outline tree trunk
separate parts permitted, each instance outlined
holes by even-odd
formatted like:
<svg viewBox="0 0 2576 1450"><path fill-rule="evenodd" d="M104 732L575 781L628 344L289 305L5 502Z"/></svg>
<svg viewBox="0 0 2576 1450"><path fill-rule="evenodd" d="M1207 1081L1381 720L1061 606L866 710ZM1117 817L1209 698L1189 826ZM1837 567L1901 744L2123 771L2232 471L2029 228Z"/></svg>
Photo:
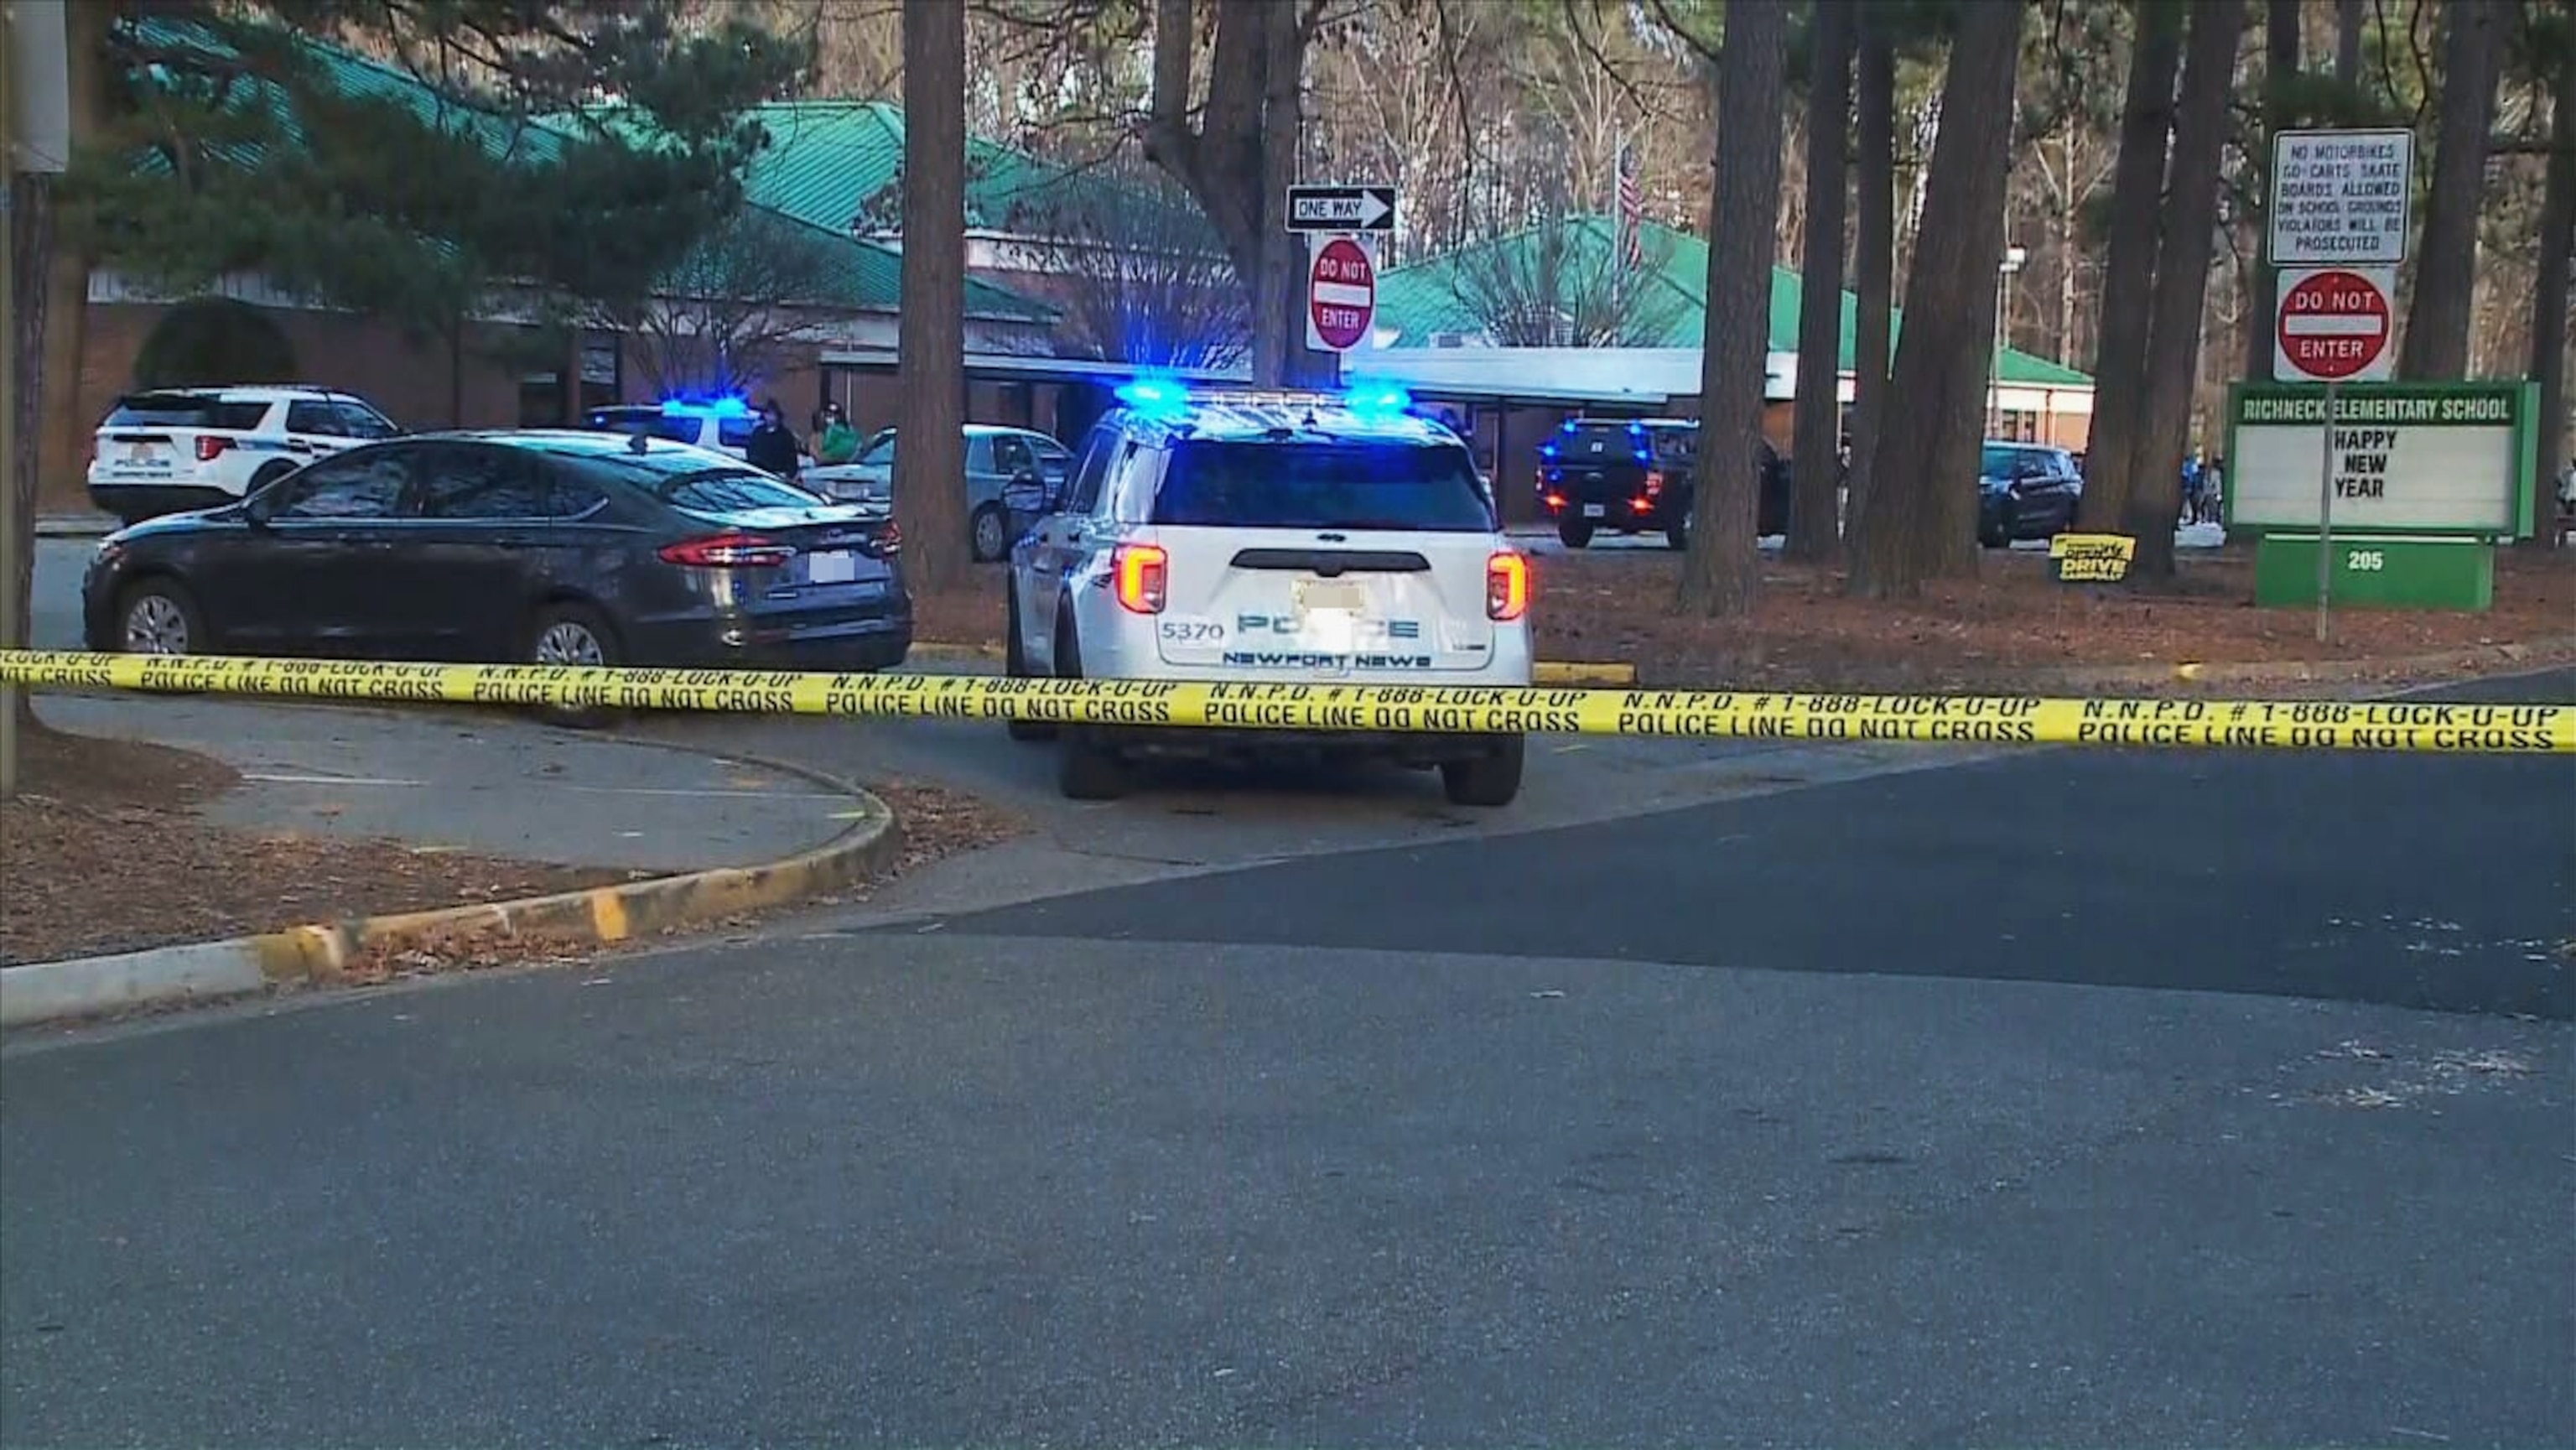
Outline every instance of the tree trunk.
<svg viewBox="0 0 2576 1450"><path fill-rule="evenodd" d="M19 173L6 178L11 199L5 223L10 227L11 279L16 306L9 324L14 335L0 342L12 348L15 378L13 455L6 459L7 479L0 506L9 509L17 546L12 576L4 582L11 593L10 629L0 648L23 649L30 642L36 506L42 412L40 374L45 345L48 299L46 285L55 243L54 176ZM0 707L12 711L20 742L35 725L30 693L23 689L0 690Z"/></svg>
<svg viewBox="0 0 2576 1450"><path fill-rule="evenodd" d="M2531 331L2530 374L2538 382L2539 406L2537 545L2544 549L2557 547L2556 485L2565 462L2571 403L2568 392L2566 354L2571 303L2571 253L2576 253L2576 33L2564 33L2556 77L2552 139L2541 223L2541 246Z"/></svg>
<svg viewBox="0 0 2576 1450"><path fill-rule="evenodd" d="M1718 70L1717 120L1720 143L1715 156L1701 384L1701 429L1696 494L1678 596L1679 609L1712 617L1742 617L1752 612L1762 569L1756 534L1768 337L1768 296L1780 191L1783 83L1786 63L1787 0L1735 0L1729 8Z"/></svg>
<svg viewBox="0 0 2576 1450"><path fill-rule="evenodd" d="M1846 553L1857 547L1873 476L1874 446L1886 400L1892 325L1895 197L1893 44L1884 18L1863 7L1858 13L1856 217L1854 264L1857 296L1854 365L1854 398L1847 493L1843 503Z"/></svg>
<svg viewBox="0 0 2576 1450"><path fill-rule="evenodd" d="M2414 290L2397 365L2399 376L2414 381L2457 379L2466 375L2476 276L2477 224L2483 198L2489 137L2496 105L2501 18L2491 0L2454 0L2443 8L2447 17L2437 129L2437 154L2420 237Z"/></svg>
<svg viewBox="0 0 2576 1450"><path fill-rule="evenodd" d="M2253 234L2260 239L2268 227L2270 137L2294 124L2293 107L2301 64L2301 0L2265 0L2266 72L2264 105L2265 141L2252 158L2262 199L2252 212L2248 223ZM2278 297L2278 273L2273 267L2259 263L2253 269L2252 296L2243 318L2244 378L2256 381L2273 381L2275 311Z"/></svg>
<svg viewBox="0 0 2576 1450"><path fill-rule="evenodd" d="M1806 217L1794 411L1795 433L1791 459L1795 491L1785 546L1789 558L1818 563L1832 559L1839 545L1840 437L1839 385L1849 101L1854 8L1829 1L1814 8L1806 138Z"/></svg>
<svg viewBox="0 0 2576 1450"><path fill-rule="evenodd" d="M39 460L38 502L71 508L86 507L86 467L97 419L85 412L80 384L85 347L88 284L96 259L89 228L78 215L56 219L54 251L46 278L44 378L52 383L43 392L44 427ZM109 28L119 8L107 3L67 4L65 70L71 145L76 155L85 151L112 118L106 81Z"/></svg>
<svg viewBox="0 0 2576 1450"><path fill-rule="evenodd" d="M902 237L898 364L901 390L894 494L909 581L918 590L944 590L964 583L970 570L970 535L964 508L964 312L965 10L954 0L904 0L903 25L905 127L901 213Z"/></svg>
<svg viewBox="0 0 2576 1450"><path fill-rule="evenodd" d="M1300 239L1286 232L1280 209L1297 171L1303 65L1313 15L1297 0L1217 0L1217 19L1204 104L1194 104L1196 23L1193 0L1155 0L1150 113L1145 130L1145 154L1197 201L1252 302L1251 364L1256 381L1269 386L1329 377L1335 360L1310 354L1303 344L1305 255Z"/></svg>
<svg viewBox="0 0 2576 1450"><path fill-rule="evenodd" d="M2363 0L2336 0L2337 14L2337 43L2334 72L2337 81L2347 88L2357 88L2360 83L2362 66L2364 19L2365 12Z"/></svg>
<svg viewBox="0 0 2576 1450"><path fill-rule="evenodd" d="M2131 485L2131 449L2140 424L2151 301L2157 266L2167 152L2171 133L2174 81L2180 57L2182 10L2175 0L2143 0L2137 15L2139 34L2127 83L2113 183L2095 366L2095 406L2088 443L2085 485L2079 511L2081 528L2098 532L2115 529L2124 514Z"/></svg>
<svg viewBox="0 0 2576 1450"><path fill-rule="evenodd" d="M2217 201L2238 48L2247 19L2245 0L2195 0L2175 126L2167 233L2154 280L2143 419L2131 444L2131 487L2122 521L2137 541L2133 574L2147 579L2172 576L2181 497L2181 465L2186 451L2217 216Z"/></svg>
<svg viewBox="0 0 2576 1450"><path fill-rule="evenodd" d="M1875 439L1864 527L1852 548L1851 592L1869 598L1914 597L1925 580L1973 553L1974 480L1980 442L1976 422L1992 358L1986 354L2000 274L2004 197L2023 6L1997 3L1962 6L1939 104L1941 123L1932 156L1925 208L1906 290L1906 327L1898 343L1888 395L1909 400L1905 409L1891 409Z"/></svg>

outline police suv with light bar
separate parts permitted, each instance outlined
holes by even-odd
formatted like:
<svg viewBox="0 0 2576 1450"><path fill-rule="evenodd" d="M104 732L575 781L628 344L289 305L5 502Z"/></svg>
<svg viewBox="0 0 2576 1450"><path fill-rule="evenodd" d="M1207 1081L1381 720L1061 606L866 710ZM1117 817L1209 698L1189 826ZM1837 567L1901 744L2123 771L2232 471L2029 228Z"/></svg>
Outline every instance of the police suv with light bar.
<svg viewBox="0 0 2576 1450"><path fill-rule="evenodd" d="M1530 564L1508 544L1466 444L1451 430L1413 413L1401 389L1367 388L1344 394L1236 391L1194 394L1171 382L1139 381L1119 390L1120 405L1089 432L1061 497L1011 553L1006 668L1016 677L1525 688L1531 682ZM1454 803L1508 805L1520 788L1525 747L1519 733L1270 735L1259 731L1131 731L1064 726L1058 783L1070 798L1110 798L1123 792L1134 756L1152 752L1309 746L1439 768ZM1049 738L1055 729L1040 721L1013 721L1016 738Z"/></svg>

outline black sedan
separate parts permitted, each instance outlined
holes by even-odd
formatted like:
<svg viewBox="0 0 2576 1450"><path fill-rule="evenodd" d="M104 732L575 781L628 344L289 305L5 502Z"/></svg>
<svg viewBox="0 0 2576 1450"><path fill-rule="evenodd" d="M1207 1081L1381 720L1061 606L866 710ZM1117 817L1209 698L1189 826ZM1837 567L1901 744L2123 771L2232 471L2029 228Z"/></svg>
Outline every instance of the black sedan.
<svg viewBox="0 0 2576 1450"><path fill-rule="evenodd" d="M899 664L911 647L912 613L893 527L716 453L661 440L546 431L431 434L358 447L318 461L228 507L149 520L104 540L84 580L85 630L91 649L135 653L289 654L475 662L867 670Z"/></svg>

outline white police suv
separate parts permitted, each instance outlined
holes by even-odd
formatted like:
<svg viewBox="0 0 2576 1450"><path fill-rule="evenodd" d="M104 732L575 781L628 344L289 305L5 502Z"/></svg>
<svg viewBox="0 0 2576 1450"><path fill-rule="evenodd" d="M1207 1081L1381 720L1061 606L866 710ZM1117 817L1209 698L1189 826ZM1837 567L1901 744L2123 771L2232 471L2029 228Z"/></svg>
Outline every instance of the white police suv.
<svg viewBox="0 0 2576 1450"><path fill-rule="evenodd" d="M1446 427L1412 414L1401 390L1192 394L1168 382L1136 382L1120 390L1120 404L1089 432L1061 496L1011 552L1006 669L1015 677L1520 688L1532 680L1529 561L1508 544L1466 444ZM1314 747L1440 769L1449 799L1462 805L1503 806L1518 795L1525 749L1519 733L1306 732L1106 728L1013 721L1016 739L1060 738L1059 788L1073 799L1107 799L1124 792L1133 759L1144 754Z"/></svg>
<svg viewBox="0 0 2576 1450"><path fill-rule="evenodd" d="M229 505L313 459L401 431L381 412L354 394L304 384L152 389L123 396L96 431L86 487L96 507L129 523L166 514Z"/></svg>

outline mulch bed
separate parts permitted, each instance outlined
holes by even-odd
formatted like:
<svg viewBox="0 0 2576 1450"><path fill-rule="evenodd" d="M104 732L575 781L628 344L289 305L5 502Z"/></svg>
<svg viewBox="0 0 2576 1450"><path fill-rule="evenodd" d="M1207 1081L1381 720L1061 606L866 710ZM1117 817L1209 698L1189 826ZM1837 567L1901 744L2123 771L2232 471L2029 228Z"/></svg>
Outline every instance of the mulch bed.
<svg viewBox="0 0 2576 1450"><path fill-rule="evenodd" d="M2399 682L2426 670L2374 669L2371 662L2450 654L2461 668L2494 668L2497 644L2530 645L2526 664L2557 663L2576 632L2576 552L2499 551L2495 607L2484 614L2338 609L2328 643L2316 641L2312 610L2254 608L2251 552L2232 549L2187 554L2172 586L2067 586L2051 580L2045 556L2027 551L1986 554L1977 579L1936 582L1919 601L1883 602L1846 598L1840 571L1768 562L1759 606L1751 620L1710 621L1673 614L1680 556L1658 550L1598 550L1537 560L1535 616L1542 659L1634 663L1647 686L1781 689L2007 690L2186 664L2351 666L2354 677ZM917 634L924 641L995 646L1004 628L1001 566L985 566L971 585L916 600ZM2245 670L2230 669L2229 688L2243 688Z"/></svg>
<svg viewBox="0 0 2576 1450"><path fill-rule="evenodd" d="M236 783L229 768L201 756L151 744L90 738L38 728L25 733L20 796L0 805L0 963L31 962L238 936L357 916L442 908L589 888L650 873L536 864L380 841L253 832L210 824L194 809ZM930 786L899 784L874 788L904 822L905 844L897 871L1015 835L1020 825L970 797ZM569 947L515 940L466 942L430 957L448 967L567 954ZM409 975L427 962L359 964L355 978Z"/></svg>

